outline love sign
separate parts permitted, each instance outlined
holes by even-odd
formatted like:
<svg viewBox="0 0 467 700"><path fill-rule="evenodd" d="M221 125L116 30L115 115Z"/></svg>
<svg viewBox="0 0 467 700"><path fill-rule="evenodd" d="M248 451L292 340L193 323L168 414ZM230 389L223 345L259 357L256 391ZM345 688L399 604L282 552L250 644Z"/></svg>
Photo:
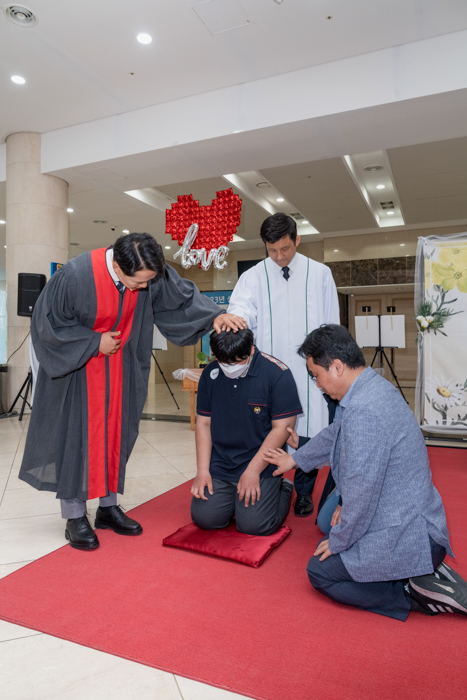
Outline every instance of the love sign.
<svg viewBox="0 0 467 700"><path fill-rule="evenodd" d="M240 223L240 219L242 202L238 195L230 188L223 191L216 192L216 199L212 200L212 204L207 206L200 206L198 200L193 200L193 195L181 195L177 197L177 202L172 204L170 209L166 209L166 233L171 235L172 240L177 240L182 249L178 251L174 257L181 256L183 268L198 263L203 270L207 270L212 263L219 269L224 269L226 265L225 259L229 251L227 244L231 241ZM190 250L196 238L199 248L195 250Z"/></svg>

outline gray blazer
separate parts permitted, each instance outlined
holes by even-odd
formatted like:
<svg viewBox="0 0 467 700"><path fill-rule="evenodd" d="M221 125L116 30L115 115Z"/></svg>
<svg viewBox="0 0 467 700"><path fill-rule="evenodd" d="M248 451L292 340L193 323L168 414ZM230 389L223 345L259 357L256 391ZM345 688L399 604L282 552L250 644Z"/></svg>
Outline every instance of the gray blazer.
<svg viewBox="0 0 467 700"><path fill-rule="evenodd" d="M332 528L329 539L329 547L333 554L340 553L344 564L354 580L364 582L401 579L433 572L429 535L452 556L444 508L440 495L432 483L427 452L422 433L410 409L396 388L370 368L366 368L357 378L339 404L334 421L294 454L294 459L303 471L308 472L330 462L334 479L342 496L341 524Z"/></svg>

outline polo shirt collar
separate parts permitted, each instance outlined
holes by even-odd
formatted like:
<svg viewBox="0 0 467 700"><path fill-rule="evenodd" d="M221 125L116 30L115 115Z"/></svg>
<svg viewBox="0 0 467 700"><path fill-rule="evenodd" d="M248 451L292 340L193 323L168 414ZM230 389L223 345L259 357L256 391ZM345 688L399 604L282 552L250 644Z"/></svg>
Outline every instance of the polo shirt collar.
<svg viewBox="0 0 467 700"><path fill-rule="evenodd" d="M246 376L258 376L259 372L259 365L261 354L257 347L253 346L255 351L253 356Z"/></svg>

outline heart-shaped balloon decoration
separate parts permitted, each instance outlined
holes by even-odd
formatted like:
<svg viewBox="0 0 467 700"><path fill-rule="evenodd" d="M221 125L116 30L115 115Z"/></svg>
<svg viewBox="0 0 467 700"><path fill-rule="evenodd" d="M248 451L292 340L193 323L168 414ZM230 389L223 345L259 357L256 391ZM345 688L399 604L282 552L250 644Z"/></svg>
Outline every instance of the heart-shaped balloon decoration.
<svg viewBox="0 0 467 700"><path fill-rule="evenodd" d="M207 255L210 250L229 243L240 224L242 200L230 188L223 191L216 192L216 199L212 200L212 204L207 206L200 206L198 200L193 200L193 194L177 196L177 202L172 204L170 209L166 209L166 232L182 246L188 230L193 223L198 224L198 233L194 244L197 249L205 248Z"/></svg>

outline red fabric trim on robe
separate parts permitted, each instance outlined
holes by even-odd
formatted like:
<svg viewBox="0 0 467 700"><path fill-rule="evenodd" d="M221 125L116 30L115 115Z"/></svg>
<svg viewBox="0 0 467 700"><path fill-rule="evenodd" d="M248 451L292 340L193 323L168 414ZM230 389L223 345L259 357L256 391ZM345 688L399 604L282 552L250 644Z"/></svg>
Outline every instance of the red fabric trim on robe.
<svg viewBox="0 0 467 700"><path fill-rule="evenodd" d="M122 350L130 334L135 309L138 298L138 291L132 292L126 289L124 296L122 315L116 330L121 332L121 348L116 354L108 356L99 353L97 357L90 359L86 366L88 401L88 499L106 496L108 491L117 492L120 460L122 402ZM110 331L117 320L120 295L107 269L106 262L106 248L92 251L91 256L97 296L97 312L93 330L99 333ZM108 389L109 401L108 416L105 415L106 403L106 388ZM107 388L106 371L106 360L107 356L109 367L109 383Z"/></svg>

